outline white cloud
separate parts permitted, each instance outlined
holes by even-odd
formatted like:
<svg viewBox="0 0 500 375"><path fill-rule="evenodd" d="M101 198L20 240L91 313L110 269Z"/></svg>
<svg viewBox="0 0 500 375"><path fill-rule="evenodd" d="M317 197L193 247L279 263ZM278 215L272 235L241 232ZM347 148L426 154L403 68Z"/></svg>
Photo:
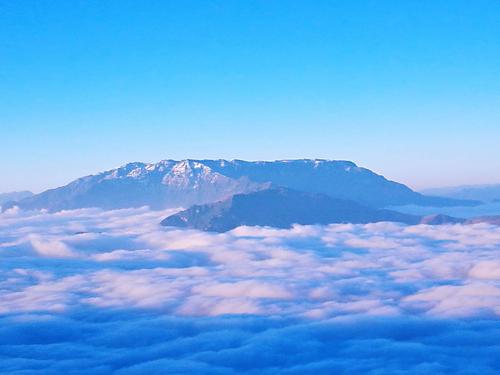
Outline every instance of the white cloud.
<svg viewBox="0 0 500 375"><path fill-rule="evenodd" d="M500 260L485 260L476 263L469 271L469 276L473 278L481 279L500 280Z"/></svg>
<svg viewBox="0 0 500 375"><path fill-rule="evenodd" d="M34 235L29 237L30 242L33 248L40 256L47 257L61 258L76 257L77 255L67 244L60 240L45 239L38 235Z"/></svg>
<svg viewBox="0 0 500 375"><path fill-rule="evenodd" d="M63 212L55 214L12 210L0 216L0 317L9 317L14 333L6 334L10 341L22 340L22 330L31 315L49 317L45 324L57 320L57 329L75 339L72 349L99 345L101 330L110 330L110 335L120 335L118 328L104 328L105 324L133 331L143 315L148 314L151 323L161 318L186 319L191 331L162 334L176 336L174 346L163 349L170 361L169 365L231 373L240 373L248 356L255 355L244 342L255 342L261 333L247 332L243 341L238 338L248 322L256 327L262 324L279 337L287 337L286 345L311 331L317 335L304 339L312 347L318 346L324 354L290 365L289 373L319 372L331 365L327 358L346 358L330 351L321 342L328 324L338 325L341 320L382 319L372 324L386 327L375 340L392 340L393 325L410 319L423 319L420 328L435 325L433 318L453 322L453 328L446 328L451 336L465 324L473 336L481 330L472 323L457 323L457 319L465 319L469 322L489 320L488 327L497 327L500 316L500 228L487 225L406 226L390 223L362 225L295 226L289 230L253 227L241 227L224 234L162 228L158 222L172 211L157 212L141 209L106 211L90 209ZM208 335L212 328L199 328L203 321L210 318L216 332L222 329L234 330L230 335L209 339L196 338L196 349L187 349L192 329ZM165 358L148 353L149 357L133 357L122 373L141 373ZM113 360L100 358L88 362L102 367L104 373L117 369ZM270 355L279 357L282 346L263 333L260 339L270 341ZM253 363L254 373L272 373L273 365L260 357L262 368ZM141 334L132 333L140 345L141 337L149 337L149 324L141 323ZM421 364L415 364L414 372L447 372L428 363L424 370L418 368ZM195 353L188 360L171 354L186 344L185 353ZM482 357L475 366L485 365L485 374L494 367ZM359 350L383 345L370 339ZM204 345L219 352L215 358L203 350ZM93 341L83 343L81 325ZM356 323L348 328L354 336L361 334ZM417 342L424 347L435 345L412 338L407 345ZM408 334L414 330L414 321L401 329ZM356 353L355 344L344 341L342 345ZM65 360L58 359L52 365L60 371ZM288 322L272 329L274 319ZM94 317L99 323L86 323L84 317ZM395 343L386 350L397 352L399 344ZM52 337L58 333L44 331L42 337ZM231 358L233 365L227 365L220 359ZM365 373L372 367L366 356ZM454 369L451 359L443 368ZM292 348L287 346L287 356L294 356ZM118 354L107 348L108 358ZM324 325L321 331L315 331L315 324ZM13 359L12 370L20 368ZM149 353L149 345L144 344L143 351ZM224 352L226 343L232 352Z"/></svg>
<svg viewBox="0 0 500 375"><path fill-rule="evenodd" d="M1 217L10 225L0 225L0 238L8 239L1 245L5 259L28 268L33 260L53 273L53 279L43 280L17 275L18 284L12 281L0 292L4 300L11 302L2 309L15 312L18 305L11 301L26 300L23 310L53 309L45 300L51 301L50 293L54 294L58 309L68 309L76 304L128 308L160 308L171 314L181 314L190 309L181 307L189 300L209 308L207 314L249 311L253 314L274 313L299 316L318 309L330 316L346 315L346 306L358 306L356 313L373 313L373 302L377 301L379 311L408 308L408 301L420 302L421 313L450 314L443 306L458 299L457 293L439 295L440 305L423 303L432 288L460 290L477 278L494 288L499 279L497 260L500 254L500 231L498 227L479 225L414 226L410 227L389 223L361 225L295 226L289 230L252 227L242 227L224 234L162 228L158 223L167 212L155 212L142 208L134 210L101 211L93 209L60 212L56 214L9 212ZM487 311L496 313L495 298L486 298L479 304L473 295L459 293L464 312L472 315ZM220 308L216 306L232 306L239 297L245 299L242 309ZM344 307L325 309L325 302ZM71 282L76 276L79 281L77 287ZM49 260L61 258L56 265Z"/></svg>
<svg viewBox="0 0 500 375"><path fill-rule="evenodd" d="M472 282L461 285L453 285L437 286L422 290L415 294L407 297L403 300L410 303L416 302L426 306L426 314L434 315L443 317L452 316L471 316L479 314L487 316L492 315L500 316L500 287L483 282Z"/></svg>

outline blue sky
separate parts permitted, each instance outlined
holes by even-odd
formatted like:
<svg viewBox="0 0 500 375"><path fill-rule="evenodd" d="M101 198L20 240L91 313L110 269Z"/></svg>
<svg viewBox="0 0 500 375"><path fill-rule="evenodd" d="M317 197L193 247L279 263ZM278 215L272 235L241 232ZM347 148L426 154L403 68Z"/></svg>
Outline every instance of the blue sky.
<svg viewBox="0 0 500 375"><path fill-rule="evenodd" d="M500 128L500 4L497 0L459 1L168 1L5 1L0 2L0 174L0 191L53 188L77 177L137 160L154 161L166 158L222 158L269 159L310 157L348 159L416 188L448 185L500 182L500 159L498 155Z"/></svg>

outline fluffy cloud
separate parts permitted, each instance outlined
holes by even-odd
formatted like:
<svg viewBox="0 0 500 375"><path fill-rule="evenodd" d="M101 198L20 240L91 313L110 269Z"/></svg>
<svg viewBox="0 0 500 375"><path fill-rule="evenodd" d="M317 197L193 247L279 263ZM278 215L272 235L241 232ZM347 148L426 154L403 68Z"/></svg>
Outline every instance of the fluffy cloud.
<svg viewBox="0 0 500 375"><path fill-rule="evenodd" d="M157 224L172 211L157 212L144 208L113 211L87 209L55 213L10 211L0 215L0 339L1 373L39 371L47 373L165 373L166 368L172 373L287 373L294 374L334 372L343 373L494 373L499 371L500 301L500 228L488 225L405 226L389 223L361 225L296 226L288 230L245 226L223 234L163 228Z"/></svg>

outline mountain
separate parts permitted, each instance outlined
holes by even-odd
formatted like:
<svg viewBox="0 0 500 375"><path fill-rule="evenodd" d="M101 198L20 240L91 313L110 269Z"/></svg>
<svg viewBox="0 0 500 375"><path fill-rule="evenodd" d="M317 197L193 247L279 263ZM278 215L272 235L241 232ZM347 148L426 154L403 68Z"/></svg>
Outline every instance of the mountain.
<svg viewBox="0 0 500 375"><path fill-rule="evenodd" d="M293 224L302 224L365 223L388 221L415 224L423 223L431 225L463 222L464 220L441 215L434 217L424 218L388 210L371 208L353 201L333 198L324 194L303 192L284 188L271 188L248 194L238 194L224 201L202 205L197 205L166 218L162 221L160 225L197 229L207 231L224 232L243 225L252 226L267 226L279 228L288 228Z"/></svg>
<svg viewBox="0 0 500 375"><path fill-rule="evenodd" d="M433 215L423 216L420 221L420 224L433 225L455 224L462 224L467 222L467 220L462 218L457 218L450 216L442 214L435 214Z"/></svg>
<svg viewBox="0 0 500 375"><path fill-rule="evenodd" d="M489 224L498 225L500 226L500 215L492 216L484 216L468 219L466 223L469 224L485 223Z"/></svg>
<svg viewBox="0 0 500 375"><path fill-rule="evenodd" d="M65 186L47 191L14 203L5 204L4 209L16 205L23 209L47 209L51 211L89 207L97 207L109 209L149 206L153 209L184 207L223 200L235 194L253 192L273 186L281 186L312 193L321 193L336 198L356 201L362 204L375 207L410 204L436 206L448 206L474 204L475 202L436 197L428 197L413 191L405 185L388 180L382 176L348 161L318 160L298 160L262 161L252 162L237 160L230 161L224 160L165 160L155 164L133 163L95 175L80 178Z"/></svg>
<svg viewBox="0 0 500 375"><path fill-rule="evenodd" d="M0 206L5 203L7 202L11 202L20 200L28 197L33 196L33 193L29 191L21 191L19 192L0 193Z"/></svg>
<svg viewBox="0 0 500 375"><path fill-rule="evenodd" d="M472 185L441 188L436 188L424 190L423 193L429 195L447 197L456 199L477 200L485 202L500 202L500 184L494 184L492 185Z"/></svg>
<svg viewBox="0 0 500 375"><path fill-rule="evenodd" d="M410 204L432 206L474 205L478 203L473 201L459 201L454 199L435 197L428 197L413 191L405 185L389 180L365 168L359 167L351 161L339 161L319 159L301 159L297 160L263 161L251 162L240 160L227 161L223 160L203 160L202 162L216 171L229 177L237 177L246 176L251 180L257 182L270 182L275 186L282 186L297 190L325 194L336 198L353 200L369 206L378 207L405 205Z"/></svg>
<svg viewBox="0 0 500 375"><path fill-rule="evenodd" d="M196 203L203 203L215 201L226 198L236 193L256 191L268 185L255 183L244 177L236 179L226 177L212 170L199 162L188 160L178 162L170 160L166 160L155 164L133 163L95 175L80 178L63 187L49 190L42 193L13 204L23 209L40 209L44 208L53 211L90 207L97 207L105 209L114 209L149 206L153 209L159 209L171 207L189 206Z"/></svg>

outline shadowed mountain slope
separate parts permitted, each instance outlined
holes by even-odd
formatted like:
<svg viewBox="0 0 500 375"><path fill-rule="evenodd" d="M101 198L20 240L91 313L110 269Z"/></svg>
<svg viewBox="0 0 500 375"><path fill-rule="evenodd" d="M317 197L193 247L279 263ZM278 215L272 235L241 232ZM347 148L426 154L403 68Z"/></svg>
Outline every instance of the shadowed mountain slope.
<svg viewBox="0 0 500 375"><path fill-rule="evenodd" d="M238 194L224 201L203 205L196 205L191 208L168 217L161 222L162 226L173 226L198 229L207 231L224 232L242 225L253 226L268 226L280 228L287 228L294 224L367 223L385 221L392 221L410 224L417 224L422 219L418 216L404 214L392 211L371 208L352 201L332 198L323 194L302 192L284 188L272 188L249 194Z"/></svg>

